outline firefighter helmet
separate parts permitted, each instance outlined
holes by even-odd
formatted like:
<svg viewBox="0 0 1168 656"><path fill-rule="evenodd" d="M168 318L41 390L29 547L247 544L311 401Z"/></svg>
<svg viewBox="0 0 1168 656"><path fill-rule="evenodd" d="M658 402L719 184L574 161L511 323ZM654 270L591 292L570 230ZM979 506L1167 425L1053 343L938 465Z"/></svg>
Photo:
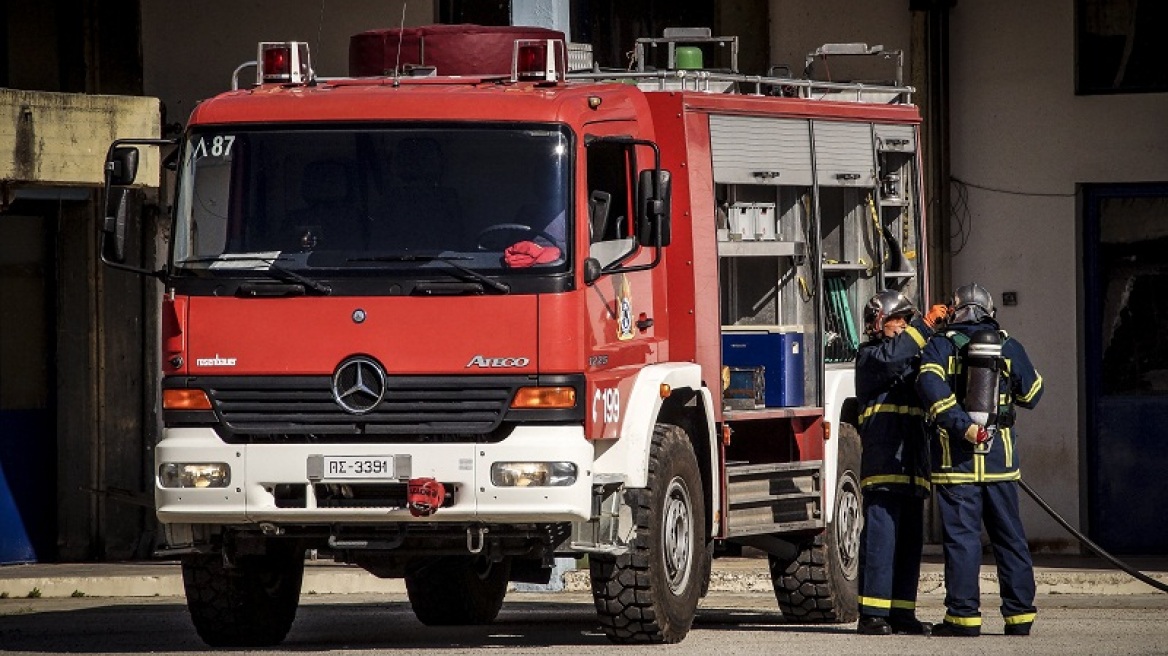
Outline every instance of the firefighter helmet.
<svg viewBox="0 0 1168 656"><path fill-rule="evenodd" d="M872 335L880 333L883 329L885 320L892 317L901 316L908 317L915 313L916 309L903 293L893 290L885 290L878 293L869 300L864 310L864 323L867 334Z"/></svg>
<svg viewBox="0 0 1168 656"><path fill-rule="evenodd" d="M996 312L991 294L983 287L974 282L957 288L952 301L953 315L953 321L957 323L967 323L980 321L986 318L994 318Z"/></svg>

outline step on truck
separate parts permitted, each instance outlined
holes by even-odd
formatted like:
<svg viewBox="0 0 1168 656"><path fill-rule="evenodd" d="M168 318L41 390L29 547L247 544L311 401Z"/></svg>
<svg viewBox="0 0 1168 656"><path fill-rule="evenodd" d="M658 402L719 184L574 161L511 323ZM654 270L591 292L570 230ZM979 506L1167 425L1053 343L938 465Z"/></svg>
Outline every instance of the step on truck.
<svg viewBox="0 0 1168 656"><path fill-rule="evenodd" d="M808 70L826 57L868 55L896 60L896 78L877 83L738 73L736 40L695 28L637 41L634 66L612 72L587 63L588 51L545 29L436 26L364 32L351 38L350 78L318 78L306 43L261 43L254 84L241 84L237 68L231 90L198 104L179 139L133 138L112 143L106 162L108 212L100 246L104 262L161 280L160 404L165 425L155 449L155 505L170 557L180 557L189 612L199 636L212 646L247 647L279 644L294 623L307 551L404 581L414 613L426 625L484 624L496 618L511 582L547 583L557 557L573 557L588 570L599 623L614 642L677 642L686 636L710 580L712 558L749 547L767 553L778 608L793 623L854 621L861 499L852 360L862 335L858 311L876 290L895 287L918 301L926 290L918 112L900 78L899 53L859 44L828 45L808 56ZM127 261L127 228L143 195L133 185L141 161L175 171L168 198L169 254L161 271Z"/></svg>

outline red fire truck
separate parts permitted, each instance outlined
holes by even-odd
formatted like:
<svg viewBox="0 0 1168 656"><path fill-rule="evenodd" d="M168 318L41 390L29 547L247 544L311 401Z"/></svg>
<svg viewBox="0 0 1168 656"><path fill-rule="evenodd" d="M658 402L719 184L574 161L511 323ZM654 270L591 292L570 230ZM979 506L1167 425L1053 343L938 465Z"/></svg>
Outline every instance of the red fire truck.
<svg viewBox="0 0 1168 656"><path fill-rule="evenodd" d="M492 622L512 581L547 582L556 556L587 556L597 613L608 636L616 642L676 642L685 636L709 581L712 557L746 546L767 552L779 608L793 622L843 622L855 619L860 510L859 451L852 361L862 333L858 311L876 290L896 287L918 301L926 295L918 113L899 78L880 84L738 74L736 39L688 29L640 41L630 70L565 72L578 53L544 30L460 26L369 32L352 39L352 78L315 77L305 43L261 43L256 85L232 90L197 105L180 140L122 140L112 145L106 166L112 211L103 228L102 258L118 268L150 273L124 262L129 191L144 152L175 144L169 261L163 270L161 403L165 427L155 451L157 512L171 555L181 556L188 606L199 636L214 646L269 646L283 640L296 614L307 549L382 577L403 577L417 618L434 626ZM859 44L835 44L811 53L808 64L833 55L900 55Z"/></svg>

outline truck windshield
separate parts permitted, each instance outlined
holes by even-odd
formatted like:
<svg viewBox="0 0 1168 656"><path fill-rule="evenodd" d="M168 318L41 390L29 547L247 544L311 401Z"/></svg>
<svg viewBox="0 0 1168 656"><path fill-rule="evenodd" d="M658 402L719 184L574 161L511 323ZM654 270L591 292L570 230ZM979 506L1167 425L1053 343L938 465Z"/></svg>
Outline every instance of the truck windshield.
<svg viewBox="0 0 1168 656"><path fill-rule="evenodd" d="M210 269L229 275L277 263L284 269L321 269L343 274L371 270L450 269L442 260L456 260L464 268L501 274L522 271L562 271L567 267L571 214L568 201L571 178L571 136L565 127L528 125L521 127L463 127L455 126L395 128L346 127L337 129L203 128L193 132L185 143L176 200L177 217L172 260L179 270Z"/></svg>

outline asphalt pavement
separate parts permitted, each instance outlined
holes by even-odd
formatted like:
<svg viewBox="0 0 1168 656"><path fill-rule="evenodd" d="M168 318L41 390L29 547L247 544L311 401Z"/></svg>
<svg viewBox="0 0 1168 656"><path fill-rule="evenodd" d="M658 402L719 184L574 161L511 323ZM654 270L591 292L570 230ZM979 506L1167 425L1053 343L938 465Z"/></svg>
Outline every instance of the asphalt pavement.
<svg viewBox="0 0 1168 656"><path fill-rule="evenodd" d="M122 562L17 564L0 566L0 598L63 597L179 597L183 595L181 568L176 561L132 561ZM1156 589L1115 568L1104 560L1093 557L1035 554L1037 592L1041 594L1127 595L1157 593ZM308 560L302 591L306 595L405 593L402 579L379 579L359 568L322 560ZM766 559L761 557L736 557L715 559L710 588L714 592L770 593L772 589ZM943 591L943 563L935 548L928 548L923 562L919 590L922 595ZM1162 583L1168 585L1168 556L1124 559L1129 564ZM587 571L576 570L564 573L562 584L549 587L548 592L586 592L590 589ZM998 586L993 562L987 558L981 570L982 593L996 593Z"/></svg>

